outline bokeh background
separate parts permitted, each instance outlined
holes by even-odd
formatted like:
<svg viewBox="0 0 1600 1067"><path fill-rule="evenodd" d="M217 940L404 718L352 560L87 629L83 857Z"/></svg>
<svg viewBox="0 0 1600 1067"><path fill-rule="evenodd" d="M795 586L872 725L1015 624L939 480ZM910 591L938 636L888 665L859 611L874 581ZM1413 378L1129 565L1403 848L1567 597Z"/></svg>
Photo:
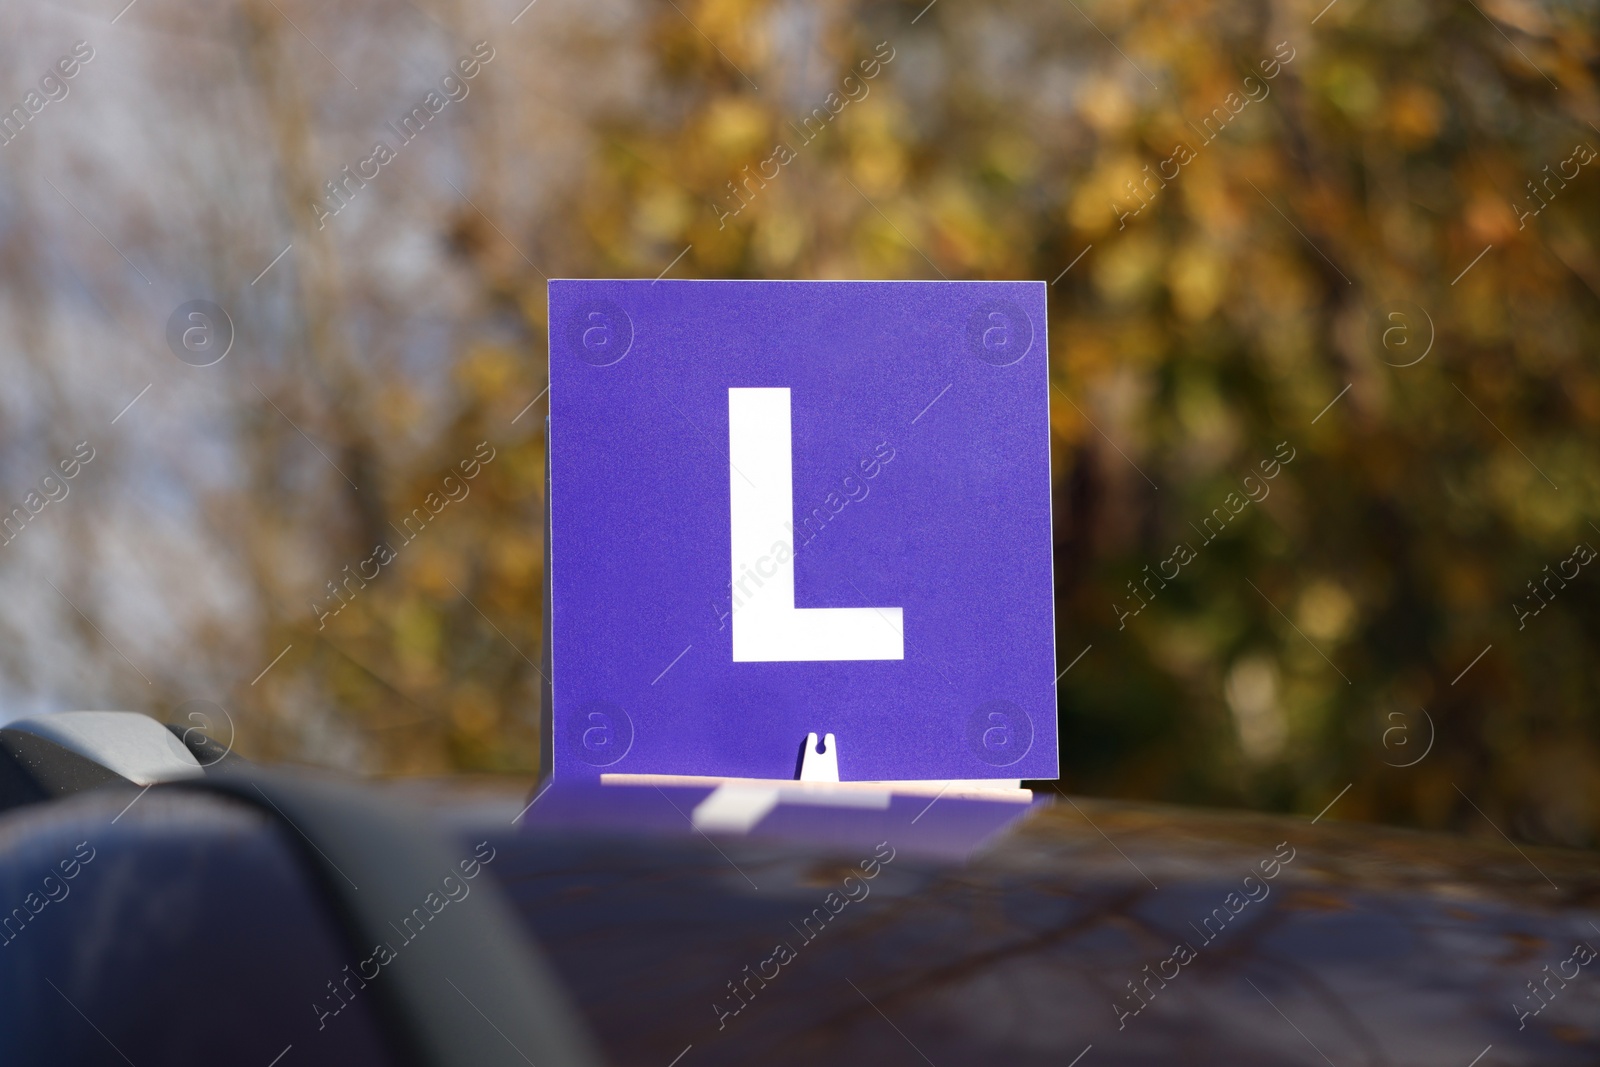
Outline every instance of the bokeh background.
<svg viewBox="0 0 1600 1067"><path fill-rule="evenodd" d="M0 156L0 505L15 516L0 555L0 718L62 708L131 708L174 721L204 711L246 757L305 761L375 774L537 771L547 277L1040 279L1049 283L1063 788L1080 793L1305 813L1392 823L1592 847L1600 826L1600 574L1577 545L1600 546L1600 216L1600 143L1595 4L1492 0L1215 1L536 0L218 0L50 0L0 8L0 107L15 108ZM485 442L492 459L373 580L330 591ZM224 308L179 360L168 326L195 299ZM1196 553L1175 578L1133 591L1182 543ZM94 455L69 481L42 482L83 441ZM396 152L368 181L351 180L381 138ZM838 112L808 144L794 130L817 107ZM428 121L404 143L391 128L421 105ZM1269 483L1244 480L1274 456L1293 455ZM80 41L93 56L45 82ZM477 48L475 77L443 82ZM844 80L876 55L874 79Z"/></svg>

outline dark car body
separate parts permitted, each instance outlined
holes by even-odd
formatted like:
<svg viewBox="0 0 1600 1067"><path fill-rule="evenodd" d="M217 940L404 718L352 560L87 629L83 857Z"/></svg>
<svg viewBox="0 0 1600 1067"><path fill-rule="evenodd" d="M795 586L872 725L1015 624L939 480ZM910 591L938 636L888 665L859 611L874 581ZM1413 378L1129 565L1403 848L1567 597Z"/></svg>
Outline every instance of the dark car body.
<svg viewBox="0 0 1600 1067"><path fill-rule="evenodd" d="M965 859L896 845L893 826L870 846L636 831L538 827L517 816L528 800L522 787L470 782L311 787L281 775L228 787L106 788L0 813L0 905L30 912L0 946L0 1041L7 1063L260 1063L608 1062L618 1064L1136 1064L1585 1064L1600 1061L1600 971L1578 946L1600 946L1600 864L1593 855L1423 835L1359 825L1082 800L1042 803ZM354 807L376 821L327 830L321 810ZM391 945L388 962L376 963L375 941Z"/></svg>

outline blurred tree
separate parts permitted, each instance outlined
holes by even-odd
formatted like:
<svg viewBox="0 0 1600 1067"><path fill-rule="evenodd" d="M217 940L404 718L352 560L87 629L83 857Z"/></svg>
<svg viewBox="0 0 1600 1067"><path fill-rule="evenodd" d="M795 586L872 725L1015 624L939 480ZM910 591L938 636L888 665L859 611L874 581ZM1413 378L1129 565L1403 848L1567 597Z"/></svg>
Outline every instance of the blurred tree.
<svg viewBox="0 0 1600 1067"><path fill-rule="evenodd" d="M1315 813L1340 793L1336 815L1593 846L1600 829L1599 611L1575 544L1600 545L1597 199L1595 6L1435 0L1144 4L684 0L506 11L481 3L315 5L240 0L216 7L135 7L64 106L2 154L6 344L20 356L4 410L7 500L85 433L106 444L76 500L0 552L14 596L0 653L12 707L117 704L168 714L189 697L214 696L233 710L244 752L391 772L535 768L542 564L544 284L550 276L1037 278L1050 282L1063 778L1080 792ZM496 51L480 77L331 221L309 207L479 39ZM205 372L171 361L159 339L172 307L204 293L232 310L239 351ZM375 577L344 584L382 542L395 553ZM10 67L30 70L54 56L11 45ZM151 394L107 429L106 420L148 381ZM450 477L470 492L433 512ZM92 97L91 74L127 91ZM413 538L402 527L419 507L429 520ZM482 442L494 455L462 478Z"/></svg>
<svg viewBox="0 0 1600 1067"><path fill-rule="evenodd" d="M1051 281L1059 621L1063 768L1067 785L1086 792L1315 812L1353 781L1340 815L1493 833L1464 797L1522 837L1592 844L1600 822L1595 603L1584 573L1521 629L1514 605L1537 608L1529 587L1595 531L1597 376L1589 350L1596 336L1595 175L1568 162L1548 191L1527 189L1582 144L1597 145L1593 11L1344 1L1321 12L1301 4L833 4L806 21L792 5L712 0L654 14L656 108L618 110L572 204L594 274L651 275L688 244L675 273L719 277L1032 277ZM882 41L895 58L812 140L800 126ZM774 178L766 162L780 143L795 154Z"/></svg>

